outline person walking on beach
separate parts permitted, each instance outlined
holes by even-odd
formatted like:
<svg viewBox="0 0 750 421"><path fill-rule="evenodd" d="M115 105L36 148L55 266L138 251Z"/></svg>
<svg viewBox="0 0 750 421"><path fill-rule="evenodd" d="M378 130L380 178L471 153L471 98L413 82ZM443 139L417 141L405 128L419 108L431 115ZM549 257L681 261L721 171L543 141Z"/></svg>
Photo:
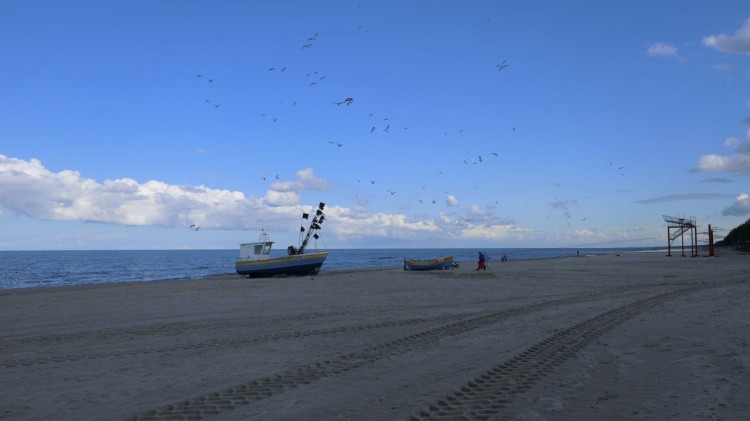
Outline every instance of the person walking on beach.
<svg viewBox="0 0 750 421"><path fill-rule="evenodd" d="M486 270L485 261L486 257L484 253L480 251L478 254L479 255L478 266L476 270Z"/></svg>

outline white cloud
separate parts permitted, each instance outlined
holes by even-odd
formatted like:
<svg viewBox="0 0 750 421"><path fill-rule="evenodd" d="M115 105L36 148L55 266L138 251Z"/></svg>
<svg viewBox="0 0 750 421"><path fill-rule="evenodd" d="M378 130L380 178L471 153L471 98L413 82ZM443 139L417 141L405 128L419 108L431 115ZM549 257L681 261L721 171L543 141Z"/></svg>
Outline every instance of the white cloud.
<svg viewBox="0 0 750 421"><path fill-rule="evenodd" d="M82 177L79 172L66 170L58 172L49 171L38 159L24 160L0 155L0 214L12 213L39 220L96 222L115 225L138 226L185 227L195 224L203 229L237 230L258 228L259 224L269 230L288 230L290 221L295 221L302 213L310 211L310 205L301 204L300 191L324 188L329 185L309 168L297 171L298 181L278 182L261 198L247 197L242 192L208 188L204 186L174 185L154 180L141 183L128 177L100 182ZM368 213L365 207L367 202L361 199L352 209L334 205L326 208L326 227L331 236L345 243L360 239L365 243L373 238L407 240L416 244L426 241L448 242L465 239L502 239L513 233L519 236L522 232L511 222L504 220L473 205L464 214L441 214L434 218L414 219L402 214ZM449 196L447 200L458 202L454 197Z"/></svg>
<svg viewBox="0 0 750 421"><path fill-rule="evenodd" d="M721 34L708 36L703 38L703 44L725 53L750 54L750 17L744 22L743 26L732 35Z"/></svg>
<svg viewBox="0 0 750 421"><path fill-rule="evenodd" d="M299 195L295 192L289 191L282 191L268 190L265 197L266 199L266 203L270 206L277 207L290 206L298 204L300 199Z"/></svg>
<svg viewBox="0 0 750 421"><path fill-rule="evenodd" d="M677 48L669 44L663 43L655 43L647 47L646 54L651 57L667 57L681 59L677 52Z"/></svg>
<svg viewBox="0 0 750 421"><path fill-rule="evenodd" d="M0 155L0 209L39 220L78 221L95 222L121 225L179 227L197 224L203 228L238 229L254 227L251 215L268 212L289 217L297 214L308 206L300 206L298 193L269 191L267 197L257 199L245 197L242 192L208 188L204 186L171 185L160 181L151 180L144 183L128 178L124 178L100 182L82 177L78 171L63 170L57 173L47 170L37 158L27 161ZM318 185L322 181L312 176L312 171L300 171L304 178L298 187Z"/></svg>
<svg viewBox="0 0 750 421"><path fill-rule="evenodd" d="M306 168L295 172L299 180L293 181L284 181L276 182L271 185L271 189L278 192L297 192L305 190L310 191L318 191L326 189L328 185L327 181L316 176L312 168Z"/></svg>
<svg viewBox="0 0 750 421"><path fill-rule="evenodd" d="M724 146L730 149L734 150L734 154L727 156L712 154L703 156L699 158L697 171L707 173L736 173L750 175L750 129L744 141L736 138L731 137L726 139Z"/></svg>
<svg viewBox="0 0 750 421"><path fill-rule="evenodd" d="M746 215L750 214L750 197L747 193L743 193L736 197L736 200L734 204L726 208L722 211L722 215L728 216L726 215L737 216Z"/></svg>
<svg viewBox="0 0 750 421"><path fill-rule="evenodd" d="M459 205L459 202L455 196L449 194L449 195L446 196L446 202L447 206L455 206Z"/></svg>

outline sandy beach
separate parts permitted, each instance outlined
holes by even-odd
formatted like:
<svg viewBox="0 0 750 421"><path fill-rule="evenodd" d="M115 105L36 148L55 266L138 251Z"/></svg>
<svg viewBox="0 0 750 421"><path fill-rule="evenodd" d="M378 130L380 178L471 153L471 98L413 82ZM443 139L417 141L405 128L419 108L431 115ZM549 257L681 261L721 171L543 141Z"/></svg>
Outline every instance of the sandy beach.
<svg viewBox="0 0 750 421"><path fill-rule="evenodd" d="M663 252L617 254L530 261L493 262L487 271L475 271L476 262L464 262L454 271L406 272L399 268L353 271L323 271L316 277L252 279L229 275L202 280L106 284L86 286L0 290L0 418L9 420L198 419L237 420L365 420L450 419L589 420L615 419L654 420L741 420L750 412L750 255L720 249L717 257L668 257Z"/></svg>

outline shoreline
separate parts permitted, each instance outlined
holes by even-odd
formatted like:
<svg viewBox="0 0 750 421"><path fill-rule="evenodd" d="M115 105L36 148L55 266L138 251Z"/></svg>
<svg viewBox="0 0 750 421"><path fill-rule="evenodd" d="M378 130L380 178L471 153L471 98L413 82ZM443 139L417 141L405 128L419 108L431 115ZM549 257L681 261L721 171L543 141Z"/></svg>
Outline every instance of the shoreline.
<svg viewBox="0 0 750 421"><path fill-rule="evenodd" d="M13 290L59 288L68 288L83 287L95 285L128 284L150 283L157 282L179 282L203 280L221 280L235 278L245 279L244 277L233 272L226 272L194 277L184 277L137 280L111 281L92 283L87 283L64 285L41 285L29 287L12 287L0 288L0 296L6 291ZM668 249L638 250L633 250L626 248L621 251L612 251L596 253L586 253L574 256L561 256L535 257L518 259L510 258L508 262L531 261L542 261L560 259L588 257L606 255L613 255L621 253L666 253ZM353 273L365 271L391 270L401 268L401 265L385 266L379 266L360 268L326 269L325 264L318 276L327 274L342 273ZM728 247L717 248L717 255L725 252L734 253L742 253ZM489 265L504 264L498 257L488 260ZM456 261L462 266L467 265L471 266L476 265L476 261ZM699 246L699 252L707 253L707 246ZM574 250L574 248L561 248L568 250ZM700 255L699 257L710 257L708 256ZM676 257L684 257L675 254Z"/></svg>
<svg viewBox="0 0 750 421"><path fill-rule="evenodd" d="M494 264L486 271L475 271L475 262L468 262L456 270L415 272L400 268L322 272L316 277L262 278L223 277L198 280L117 283L0 290L0 373L2 377L0 415L4 419L160 419L196 415L222 420L331 419L400 419L438 416L431 407L476 419L475 403L462 401L488 378L483 394L491 417L521 419L619 419L626 407L630 417L650 419L741 418L750 407L750 338L745 309L750 296L750 281L746 276L750 255L725 253L714 259L673 258L653 253L624 253L559 259L521 260ZM443 408L441 402L455 402L454 408Z"/></svg>

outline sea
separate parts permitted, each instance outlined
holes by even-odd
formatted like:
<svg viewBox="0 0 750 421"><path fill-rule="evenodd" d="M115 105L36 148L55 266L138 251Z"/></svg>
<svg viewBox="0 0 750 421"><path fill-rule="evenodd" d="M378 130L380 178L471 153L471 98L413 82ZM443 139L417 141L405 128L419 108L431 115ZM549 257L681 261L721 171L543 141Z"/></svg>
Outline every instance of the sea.
<svg viewBox="0 0 750 421"><path fill-rule="evenodd" d="M197 279L234 273L234 263L240 253L237 249L222 250L127 250L103 251L0 251L0 289L46 287L142 281ZM430 259L451 255L459 262L477 262L479 249L471 248L453 249L328 249L329 255L320 272L341 270L403 267L403 258L416 259ZM482 250L489 258L488 262L499 261L504 255L510 260L550 259L582 255L589 255L633 251L648 251L656 248L491 248ZM272 250L271 257L286 255L286 250Z"/></svg>

